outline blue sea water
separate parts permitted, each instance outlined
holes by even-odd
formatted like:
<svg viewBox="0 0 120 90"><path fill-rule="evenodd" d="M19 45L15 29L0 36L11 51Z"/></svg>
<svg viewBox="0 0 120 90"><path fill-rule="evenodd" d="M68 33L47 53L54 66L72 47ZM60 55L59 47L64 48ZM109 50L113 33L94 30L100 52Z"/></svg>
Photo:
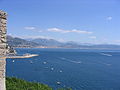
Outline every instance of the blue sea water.
<svg viewBox="0 0 120 90"><path fill-rule="evenodd" d="M28 53L35 54L39 54L39 56L27 59L7 59L7 76L12 76L16 77L30 81L34 81L42 83L47 84L53 88L55 89L61 87L70 87L74 90L120 90L120 51L110 50L89 50L69 49L17 49L18 54L23 54ZM57 84L57 82L60 82L60 84ZM14 60L15 62L12 61Z"/></svg>

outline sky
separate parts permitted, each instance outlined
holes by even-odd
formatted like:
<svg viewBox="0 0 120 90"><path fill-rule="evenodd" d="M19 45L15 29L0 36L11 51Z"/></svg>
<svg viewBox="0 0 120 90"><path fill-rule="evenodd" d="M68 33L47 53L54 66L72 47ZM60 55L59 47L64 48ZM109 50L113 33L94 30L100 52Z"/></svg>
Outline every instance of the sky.
<svg viewBox="0 0 120 90"><path fill-rule="evenodd" d="M40 38L55 39L62 42L70 41L74 41L79 43L83 43L104 44L120 44L120 1L118 0L0 0L0 10L2 10L8 13L8 23L7 25L8 35L11 35L15 37L28 38Z"/></svg>

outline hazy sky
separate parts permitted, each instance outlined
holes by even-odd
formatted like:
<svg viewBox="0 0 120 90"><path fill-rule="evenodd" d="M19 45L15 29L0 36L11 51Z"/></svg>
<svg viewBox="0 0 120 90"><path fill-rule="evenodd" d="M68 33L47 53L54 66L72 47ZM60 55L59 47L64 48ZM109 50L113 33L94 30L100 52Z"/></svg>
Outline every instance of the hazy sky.
<svg viewBox="0 0 120 90"><path fill-rule="evenodd" d="M119 0L0 0L0 8L8 13L8 34L12 35L13 36L18 36L24 38L35 38L39 37L46 38L53 38L60 41L74 41L82 43L109 43L120 44L120 4Z"/></svg>

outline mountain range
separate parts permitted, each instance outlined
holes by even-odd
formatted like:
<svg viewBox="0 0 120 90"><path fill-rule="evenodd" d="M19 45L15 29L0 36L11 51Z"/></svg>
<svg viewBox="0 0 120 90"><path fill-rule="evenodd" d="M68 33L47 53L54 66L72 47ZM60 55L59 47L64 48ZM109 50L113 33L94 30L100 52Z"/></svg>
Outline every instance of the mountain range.
<svg viewBox="0 0 120 90"><path fill-rule="evenodd" d="M120 45L105 44L92 44L86 43L88 44L84 43L79 44L77 43L72 41L66 42L62 43L64 42L60 42L56 40L52 39L39 38L35 39L31 39L27 40L29 39L25 40L27 39L22 39L17 37L7 36L7 41L8 45L12 47L23 48L72 48L87 49L119 49L120 51Z"/></svg>

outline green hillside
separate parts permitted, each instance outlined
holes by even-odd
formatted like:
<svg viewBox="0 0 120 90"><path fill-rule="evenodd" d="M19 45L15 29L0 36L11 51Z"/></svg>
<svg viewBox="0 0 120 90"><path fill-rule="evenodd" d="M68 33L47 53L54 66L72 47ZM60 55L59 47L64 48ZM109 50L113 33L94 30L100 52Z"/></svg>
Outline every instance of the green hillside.
<svg viewBox="0 0 120 90"><path fill-rule="evenodd" d="M6 80L6 87L7 89L5 90L54 90L52 88L46 85L38 83L32 82L30 82L23 80L20 79L7 77ZM73 90L71 89L65 88L67 89L57 89L60 90Z"/></svg>

